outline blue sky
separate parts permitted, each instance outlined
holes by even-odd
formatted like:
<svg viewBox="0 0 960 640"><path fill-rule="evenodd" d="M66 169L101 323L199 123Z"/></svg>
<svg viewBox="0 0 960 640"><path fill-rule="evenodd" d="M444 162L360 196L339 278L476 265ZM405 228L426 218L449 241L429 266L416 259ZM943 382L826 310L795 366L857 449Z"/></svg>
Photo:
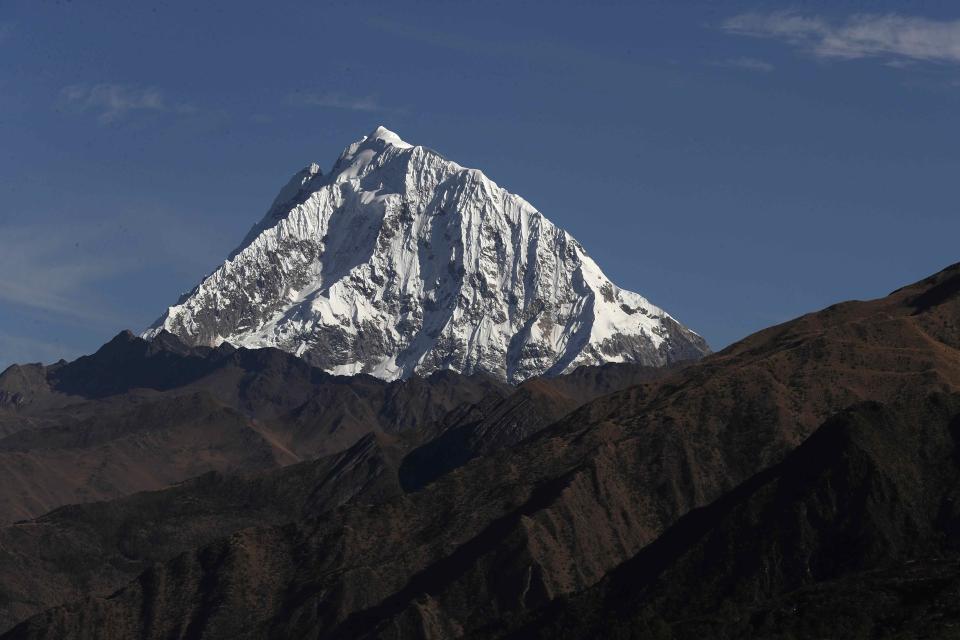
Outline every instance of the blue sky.
<svg viewBox="0 0 960 640"><path fill-rule="evenodd" d="M26 2L0 0L0 364L74 357L93 349L123 328L142 329L232 250L292 173L314 160L328 170L342 148L380 124L486 174L524 197L579 239L614 281L651 299L720 348L754 331L843 299L878 297L960 259L960 9L952 2L581 2Z"/></svg>

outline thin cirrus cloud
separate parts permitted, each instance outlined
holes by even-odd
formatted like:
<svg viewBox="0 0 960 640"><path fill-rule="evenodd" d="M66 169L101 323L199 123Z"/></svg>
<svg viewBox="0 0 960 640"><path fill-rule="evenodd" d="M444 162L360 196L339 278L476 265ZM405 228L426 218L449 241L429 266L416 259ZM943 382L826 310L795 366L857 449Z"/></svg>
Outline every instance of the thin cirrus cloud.
<svg viewBox="0 0 960 640"><path fill-rule="evenodd" d="M117 206L113 213L79 216L74 220L0 224L0 271L4 276L0 281L0 303L47 312L61 318L79 320L94 326L112 327L119 322L131 322L121 310L112 307L103 294L108 281L137 269L154 269L165 260L172 260L175 266L164 265L165 269L192 273L209 266L204 251L216 240L216 228L204 223L196 223L191 212L172 212L151 207L139 212L132 206ZM155 226L155 219L167 219L171 224Z"/></svg>
<svg viewBox="0 0 960 640"><path fill-rule="evenodd" d="M120 120L133 113L148 113L171 112L183 114L195 111L192 106L181 103L169 103L162 91L154 87L141 87L119 84L101 83L92 85L76 84L62 88L61 96L64 103L82 112L95 113L98 121L102 124L109 124Z"/></svg>
<svg viewBox="0 0 960 640"><path fill-rule="evenodd" d="M770 63L759 59L748 57L737 57L717 61L711 64L715 66L746 70L750 71L767 73L773 71L775 67Z"/></svg>
<svg viewBox="0 0 960 640"><path fill-rule="evenodd" d="M40 361L46 363L54 362L62 358L67 359L73 359L81 354L81 350L72 345L63 342L42 340L26 336L0 331L0 372L12 364Z"/></svg>
<svg viewBox="0 0 960 640"><path fill-rule="evenodd" d="M911 62L931 62L947 64L960 64L960 20L941 21L920 17L891 14L856 14L842 21L832 21L819 16L807 16L792 12L775 12L771 13L746 13L731 17L722 23L721 28L732 34L783 40L820 58L847 59L879 58L894 66L902 66Z"/></svg>
<svg viewBox="0 0 960 640"><path fill-rule="evenodd" d="M88 253L77 250L81 244L95 239L82 230L62 228L53 225L0 226L0 268L6 276L0 281L0 302L51 312L59 316L95 323L108 322L109 314L95 302L91 293L102 280L121 271L124 267L112 254L105 252Z"/></svg>
<svg viewBox="0 0 960 640"><path fill-rule="evenodd" d="M321 107L363 112L376 112L385 110L372 96L362 97L351 97L338 92L304 93L296 92L289 97L289 102L294 105L306 107Z"/></svg>

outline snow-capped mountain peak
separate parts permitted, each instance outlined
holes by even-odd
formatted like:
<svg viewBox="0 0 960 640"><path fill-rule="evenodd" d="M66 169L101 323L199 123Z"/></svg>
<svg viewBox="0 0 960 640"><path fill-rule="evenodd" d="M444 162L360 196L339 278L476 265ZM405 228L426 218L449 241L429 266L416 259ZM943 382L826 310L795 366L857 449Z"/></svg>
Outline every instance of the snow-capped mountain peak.
<svg viewBox="0 0 960 640"><path fill-rule="evenodd" d="M390 145L400 148L410 148L412 145L404 141L395 133L381 125L372 131L366 138L367 141L373 141L378 140Z"/></svg>
<svg viewBox="0 0 960 640"><path fill-rule="evenodd" d="M708 351L704 341L640 295L616 287L571 236L551 223L527 201L502 189L480 171L465 168L424 147L409 144L382 125L344 150L328 175L314 164L295 174L230 258L171 308L144 336L166 329L191 343L215 345L225 340L240 346L273 346L290 351L336 374L368 373L389 379L446 368L464 372L482 371L515 382L537 374L558 374L580 365L628 360L657 365L701 356Z"/></svg>

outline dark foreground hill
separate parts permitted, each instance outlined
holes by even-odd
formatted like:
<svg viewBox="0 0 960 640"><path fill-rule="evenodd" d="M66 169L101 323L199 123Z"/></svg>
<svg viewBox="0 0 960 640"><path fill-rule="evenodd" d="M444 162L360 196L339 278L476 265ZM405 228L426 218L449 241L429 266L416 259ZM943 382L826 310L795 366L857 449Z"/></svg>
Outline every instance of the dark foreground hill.
<svg viewBox="0 0 960 640"><path fill-rule="evenodd" d="M451 426L466 434L483 422L485 442L504 432L491 443L465 443L460 460L516 440L598 395L661 375L666 370L635 365L611 365L580 370L556 379L533 381L518 389L481 375L463 376L449 371L388 383L369 376L331 376L277 349L190 348L168 333L148 342L125 331L92 355L53 365L15 365L0 374L0 466L5 481L0 488L0 524L37 516L61 505L115 498L138 491L159 489L210 471L229 473L265 470L342 451L367 433L406 433L412 443L428 439ZM417 483L439 475L450 463L423 463Z"/></svg>
<svg viewBox="0 0 960 640"><path fill-rule="evenodd" d="M0 496L0 552L0 630L40 610L90 593L109 594L152 564L249 526L279 524L318 514L344 504L381 500L432 480L474 457L519 441L596 396L660 376L668 370L629 365L582 368L562 377L530 381L516 388L481 376L465 376L450 372L388 383L368 376L340 377L328 375L291 355L274 349L190 348L164 333L150 343L123 332L93 355L66 364L12 366L0 375L0 466L5 473ZM431 441L453 439L460 442L453 456L436 455ZM123 498L138 491L162 489L177 484L172 489Z"/></svg>
<svg viewBox="0 0 960 640"><path fill-rule="evenodd" d="M195 638L328 637L441 638L462 636L677 637L951 637L954 616L957 459L955 439L960 402L960 265L878 300L840 304L756 334L694 365L592 400L548 426L524 417L523 406L556 406L548 392L527 386L489 404L483 398L415 431L423 435L392 455L397 484L369 494L347 491L314 512L291 508L276 522L236 530L152 565L110 596L92 595L44 611L11 630L10 638ZM846 627L836 623L851 611L859 615ZM523 402L524 390L540 399Z"/></svg>
<svg viewBox="0 0 960 640"><path fill-rule="evenodd" d="M653 542L586 592L554 601L525 620L498 621L477 633L479 637L548 638L622 637L725 638L891 638L958 637L960 624L960 395L933 394L917 405L895 409L879 403L862 403L835 415L781 463L757 475L709 505L689 512Z"/></svg>

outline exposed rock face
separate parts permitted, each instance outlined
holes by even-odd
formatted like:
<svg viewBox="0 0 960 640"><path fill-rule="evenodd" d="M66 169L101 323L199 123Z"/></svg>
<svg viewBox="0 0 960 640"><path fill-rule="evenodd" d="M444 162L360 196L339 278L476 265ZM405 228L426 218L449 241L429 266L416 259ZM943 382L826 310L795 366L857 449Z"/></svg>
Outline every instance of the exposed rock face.
<svg viewBox="0 0 960 640"><path fill-rule="evenodd" d="M408 145L395 134L381 127L345 150L328 176L315 164L297 173L231 257L174 306L144 336L151 337L164 329L193 345L215 346L224 341L247 347L273 346L301 356L314 365L337 374L369 373L388 380L445 369L466 373L483 372L511 382L570 371L580 365L624 361L656 366L700 357L709 351L705 341L641 296L613 285L575 239L554 225L525 200L501 188L479 171L465 168L424 147Z"/></svg>

